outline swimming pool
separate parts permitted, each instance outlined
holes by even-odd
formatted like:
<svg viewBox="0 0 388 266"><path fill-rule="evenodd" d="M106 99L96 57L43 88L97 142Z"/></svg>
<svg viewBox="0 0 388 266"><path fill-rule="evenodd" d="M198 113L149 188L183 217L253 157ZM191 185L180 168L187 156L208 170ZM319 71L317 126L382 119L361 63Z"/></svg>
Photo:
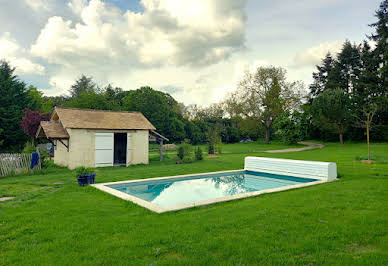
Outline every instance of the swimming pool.
<svg viewBox="0 0 388 266"><path fill-rule="evenodd" d="M243 170L228 171L211 173L149 179L126 181L98 184L93 185L97 188L126 200L129 200L139 205L159 213L183 209L242 198L260 195L261 194L285 190L318 184L327 181L311 178L303 178L292 176L267 173Z"/></svg>

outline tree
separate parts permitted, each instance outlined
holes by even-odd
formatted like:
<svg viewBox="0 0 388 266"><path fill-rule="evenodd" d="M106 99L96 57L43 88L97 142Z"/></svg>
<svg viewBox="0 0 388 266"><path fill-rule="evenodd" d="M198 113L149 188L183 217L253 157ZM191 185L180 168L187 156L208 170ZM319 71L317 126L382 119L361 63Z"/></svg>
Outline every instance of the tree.
<svg viewBox="0 0 388 266"><path fill-rule="evenodd" d="M288 144L295 144L304 139L304 135L302 121L302 117L300 113L296 112L292 113L292 114L289 112L285 112L277 118L274 124L275 130L276 128L276 134L281 137L284 142Z"/></svg>
<svg viewBox="0 0 388 266"><path fill-rule="evenodd" d="M265 129L265 142L269 143L271 139L273 123L280 114L285 111L297 108L300 101L303 85L300 81L294 82L288 82L286 79L286 71L282 68L272 67L258 67L254 73L247 72L239 85L237 92L230 97L229 102L230 108L234 114L239 114L243 117L258 120Z"/></svg>
<svg viewBox="0 0 388 266"><path fill-rule="evenodd" d="M387 43L388 37L388 0L385 0L381 2L378 10L376 11L375 16L378 20L378 21L369 25L376 30L369 38L377 43L376 48L374 51L375 58L378 60L379 66L379 72L381 79L382 84L386 89L388 86L388 41Z"/></svg>
<svg viewBox="0 0 388 266"><path fill-rule="evenodd" d="M70 94L72 98L76 98L80 96L81 93L91 93L95 92L96 88L96 86L92 79L92 77L88 77L84 75L81 76L81 77L76 80L75 84L72 85L70 90Z"/></svg>
<svg viewBox="0 0 388 266"><path fill-rule="evenodd" d="M24 108L29 105L29 99L25 83L19 80L17 76L13 74L16 68L12 68L6 61L0 61L0 138L0 142L3 142L2 150L20 150L26 140L26 138L20 126L20 122L22 117Z"/></svg>
<svg viewBox="0 0 388 266"><path fill-rule="evenodd" d="M366 41L362 44L361 59L362 64L360 68L360 74L356 81L352 99L353 115L359 123L361 127L365 128L368 148L368 160L370 160L370 131L372 127L374 118L379 108L387 104L387 88L384 87L379 72L379 60L377 57L373 56L374 52Z"/></svg>
<svg viewBox="0 0 388 266"><path fill-rule="evenodd" d="M347 93L340 89L333 89L331 90L326 90L313 100L311 108L315 123L324 128L334 132L338 133L341 146L344 142L343 136L346 130L350 117L350 99Z"/></svg>
<svg viewBox="0 0 388 266"><path fill-rule="evenodd" d="M332 80L337 72L338 74L335 84L329 79L327 86L329 88L340 88L347 93L352 93L354 86L354 80L358 77L360 70L360 52L357 46L352 44L348 41L346 41L337 57L337 59L335 63L334 74L330 77Z"/></svg>
<svg viewBox="0 0 388 266"><path fill-rule="evenodd" d="M25 109L24 114L21 121L21 126L26 135L30 136L31 138L31 143L34 144L34 139L37 131L39 127L41 121L46 121L50 120L50 115L51 114L47 113L44 114L37 110Z"/></svg>
<svg viewBox="0 0 388 266"><path fill-rule="evenodd" d="M322 61L322 65L318 65L316 66L317 70L317 72L313 72L313 82L310 86L310 97L311 99L317 96L325 90L330 77L332 76L333 71L335 63L335 61L330 53L327 53L325 57Z"/></svg>
<svg viewBox="0 0 388 266"><path fill-rule="evenodd" d="M84 108L89 109L111 110L111 106L109 102L106 99L103 94L98 93L94 92L89 92L83 91L76 97L72 98L66 103L66 107Z"/></svg>
<svg viewBox="0 0 388 266"><path fill-rule="evenodd" d="M185 129L182 115L178 112L178 102L168 94L163 92L154 90L149 87L141 87L140 89L129 91L123 99L123 104L122 109L129 111L139 111L155 126L160 133L168 138L172 141L182 141L185 137Z"/></svg>

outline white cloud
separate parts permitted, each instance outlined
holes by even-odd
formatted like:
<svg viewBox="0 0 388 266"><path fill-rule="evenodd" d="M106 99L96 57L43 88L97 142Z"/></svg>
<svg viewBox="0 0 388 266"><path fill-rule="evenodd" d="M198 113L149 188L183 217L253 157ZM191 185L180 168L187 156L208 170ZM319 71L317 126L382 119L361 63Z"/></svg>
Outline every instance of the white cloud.
<svg viewBox="0 0 388 266"><path fill-rule="evenodd" d="M45 68L41 65L33 62L25 56L26 51L20 47L16 40L12 38L9 32L5 32L4 34L0 35L0 59L4 59L10 62L11 66L16 67L16 72L19 74L31 74L44 75Z"/></svg>
<svg viewBox="0 0 388 266"><path fill-rule="evenodd" d="M44 58L53 63L64 64L74 64L75 57L82 57L82 64L101 62L122 63L126 61L129 66L137 65L146 67L160 65L188 65L197 66L211 64L224 60L235 51L244 47L244 29L245 21L244 10L245 0L200 0L196 1L166 0L142 0L145 10L142 14L129 11L123 14L120 10L104 3L99 0L91 0L86 6L84 1L74 0L68 4L79 15L82 22L73 25L71 21L58 17L51 17L41 32L35 43L30 49L33 54Z"/></svg>
<svg viewBox="0 0 388 266"><path fill-rule="evenodd" d="M316 65L321 63L321 61L326 55L329 51L332 55L336 55L341 49L343 45L344 41L335 41L331 42L324 42L317 45L304 50L296 54L291 65L293 67L299 68L300 67L308 67Z"/></svg>
<svg viewBox="0 0 388 266"><path fill-rule="evenodd" d="M47 0L25 0L25 2L28 6L37 11L40 10L49 10L49 4Z"/></svg>
<svg viewBox="0 0 388 266"><path fill-rule="evenodd" d="M245 35L245 0L142 0L144 12L136 13L129 10L124 13L114 6L98 0L72 0L67 4L77 18L72 21L60 16L50 17L30 49L31 54L39 57L51 64L49 82L52 87L51 91L65 92L80 74L92 75L99 84L113 83L126 89L134 89L142 85L149 85L155 88L171 87L182 88L174 94L180 101L190 102L197 97L207 103L209 99L207 91L219 85L212 81L205 84L196 82L199 75L209 72L208 68L223 62L236 52L244 49ZM225 84L225 76L221 82Z"/></svg>

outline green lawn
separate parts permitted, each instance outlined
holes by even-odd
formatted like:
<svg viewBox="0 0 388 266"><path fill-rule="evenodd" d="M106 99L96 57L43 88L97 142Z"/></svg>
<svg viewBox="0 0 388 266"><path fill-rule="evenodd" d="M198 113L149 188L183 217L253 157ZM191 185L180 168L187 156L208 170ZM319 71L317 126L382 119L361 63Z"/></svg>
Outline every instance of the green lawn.
<svg viewBox="0 0 388 266"><path fill-rule="evenodd" d="M47 264L52 265L62 264L73 265L85 264L96 265L108 264L159 265L173 264L190 265L197 264L216 265L287 264L388 265L388 163L363 164L355 160L356 156L363 156L366 152L366 144L348 144L344 146L329 143L326 148L293 153L271 154L257 152L269 149L277 149L282 145L234 144L224 146L225 151L230 150L235 153L224 153L220 157L190 164L176 165L172 158L164 162L158 162L157 157L153 157L150 165L97 169L97 181L102 182L233 169L242 169L245 155L328 161L337 161L340 180L315 186L190 209L172 213L158 214L90 187L80 187L75 183L74 173L66 169L48 169L44 175L19 176L0 178L0 196L16 196L15 200L0 203L0 264L5 265ZM372 154L382 162L388 157L388 144L372 144ZM246 147L245 154L240 146ZM65 184L53 184L61 181Z"/></svg>

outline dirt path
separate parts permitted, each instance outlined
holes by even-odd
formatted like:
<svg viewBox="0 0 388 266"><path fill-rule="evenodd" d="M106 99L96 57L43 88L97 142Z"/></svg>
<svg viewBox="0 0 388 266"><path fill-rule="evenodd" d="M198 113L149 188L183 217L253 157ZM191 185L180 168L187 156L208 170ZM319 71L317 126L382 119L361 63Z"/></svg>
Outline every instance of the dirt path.
<svg viewBox="0 0 388 266"><path fill-rule="evenodd" d="M298 148L294 148L275 150L268 150L264 152L271 153L279 153L296 152L308 150L320 148L326 147L323 144L308 142L301 141L303 142L299 142L299 144L308 145L305 147Z"/></svg>

